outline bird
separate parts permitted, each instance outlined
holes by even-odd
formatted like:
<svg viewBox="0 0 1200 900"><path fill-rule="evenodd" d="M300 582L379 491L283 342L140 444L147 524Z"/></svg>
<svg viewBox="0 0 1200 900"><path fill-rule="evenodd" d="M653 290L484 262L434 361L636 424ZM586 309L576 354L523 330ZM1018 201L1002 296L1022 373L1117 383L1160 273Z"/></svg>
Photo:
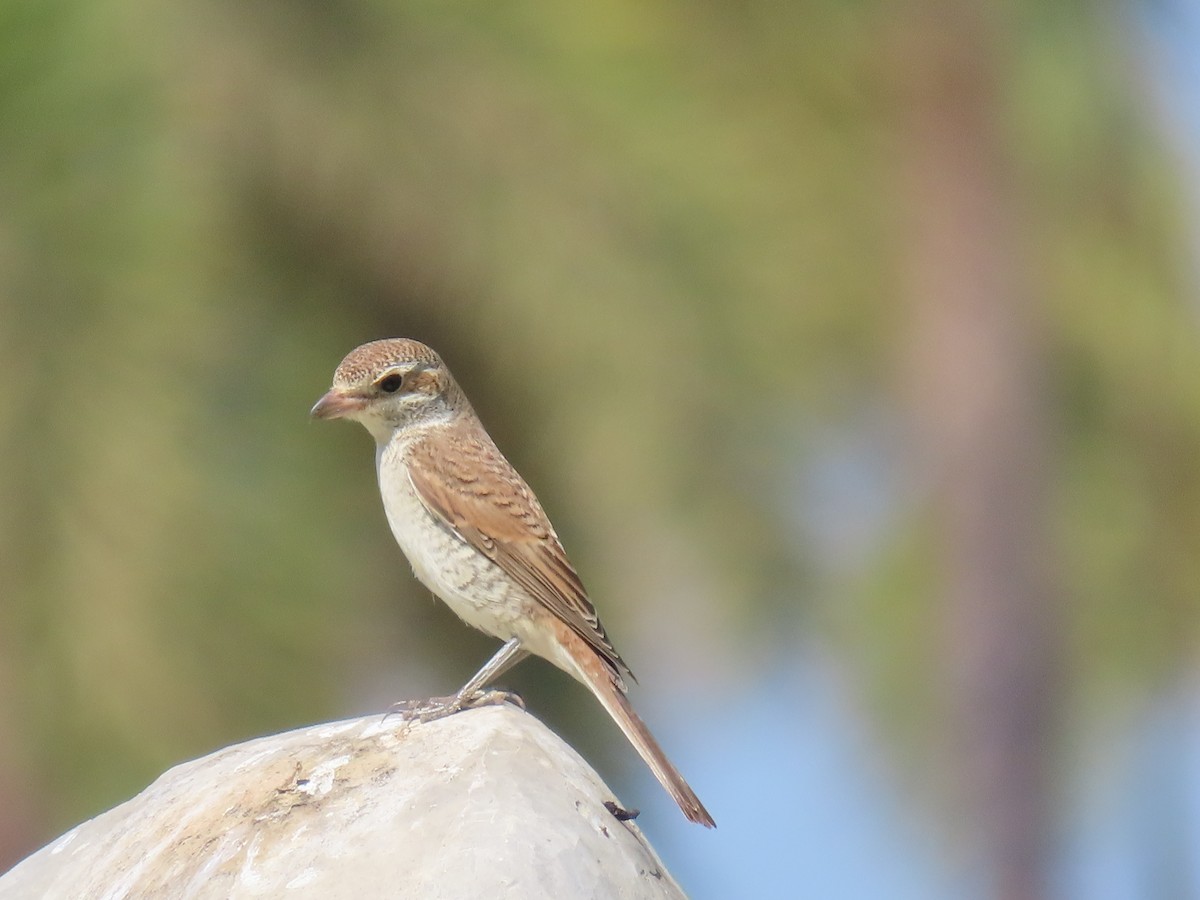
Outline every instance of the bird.
<svg viewBox="0 0 1200 900"><path fill-rule="evenodd" d="M535 494L494 443L450 370L432 348L407 337L369 342L352 350L336 368L331 388L312 406L311 415L319 419L347 419L362 424L375 440L377 476L386 518L416 577L466 623L504 642L498 652L455 695L418 704L396 704L425 721L512 696L486 689L504 672L531 654L542 657L583 683L606 710L689 821L715 828L713 818L628 701L625 677L634 677L605 630L579 576Z"/></svg>

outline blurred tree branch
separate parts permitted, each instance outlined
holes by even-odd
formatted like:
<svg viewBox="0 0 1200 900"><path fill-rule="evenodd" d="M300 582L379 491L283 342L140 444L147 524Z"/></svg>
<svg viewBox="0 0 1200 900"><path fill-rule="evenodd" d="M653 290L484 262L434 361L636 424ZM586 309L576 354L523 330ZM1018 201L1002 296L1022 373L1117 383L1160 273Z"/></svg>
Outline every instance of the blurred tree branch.
<svg viewBox="0 0 1200 900"><path fill-rule="evenodd" d="M1040 320L1031 307L1036 290L1022 236L1023 209L1007 147L1001 92L1007 47L1004 26L978 3L932 0L921 5L906 29L898 63L904 86L902 149L910 212L908 378L917 445L935 500L941 590L945 606L942 677L950 712L951 759L958 763L960 814L965 814L998 898L1026 900L1046 895L1050 801L1048 777L1054 738L1051 728L1058 701L1059 614L1048 575L1050 439L1047 430L1045 370L1041 358Z"/></svg>

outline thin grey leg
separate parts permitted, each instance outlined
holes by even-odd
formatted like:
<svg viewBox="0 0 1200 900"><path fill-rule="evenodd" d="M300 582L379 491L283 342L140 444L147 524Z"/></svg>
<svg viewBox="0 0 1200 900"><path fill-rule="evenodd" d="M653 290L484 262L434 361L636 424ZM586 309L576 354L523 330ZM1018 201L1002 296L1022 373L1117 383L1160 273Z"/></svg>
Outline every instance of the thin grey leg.
<svg viewBox="0 0 1200 900"><path fill-rule="evenodd" d="M531 654L523 648L519 638L514 637L504 644L500 649L460 690L455 697L460 701L466 701L515 665Z"/></svg>
<svg viewBox="0 0 1200 900"><path fill-rule="evenodd" d="M452 697L437 697L422 701L401 701L393 705L385 716L398 713L409 719L426 722L452 714L461 710L480 706L497 705L507 702L524 709L524 703L517 694L500 690L484 690L486 686L529 655L529 651L522 648L519 638L513 638L504 644L496 654Z"/></svg>

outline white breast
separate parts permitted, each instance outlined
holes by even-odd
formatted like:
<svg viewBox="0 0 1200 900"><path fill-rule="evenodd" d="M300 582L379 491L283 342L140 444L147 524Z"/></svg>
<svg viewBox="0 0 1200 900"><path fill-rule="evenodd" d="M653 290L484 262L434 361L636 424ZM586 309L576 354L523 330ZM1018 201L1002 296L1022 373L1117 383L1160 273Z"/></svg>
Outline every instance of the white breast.
<svg viewBox="0 0 1200 900"><path fill-rule="evenodd" d="M417 578L467 623L504 641L519 634L528 603L519 587L512 583L499 567L478 552L426 509L413 487L403 456L403 447L393 441L377 451L377 471L385 513L394 536L410 563Z"/></svg>

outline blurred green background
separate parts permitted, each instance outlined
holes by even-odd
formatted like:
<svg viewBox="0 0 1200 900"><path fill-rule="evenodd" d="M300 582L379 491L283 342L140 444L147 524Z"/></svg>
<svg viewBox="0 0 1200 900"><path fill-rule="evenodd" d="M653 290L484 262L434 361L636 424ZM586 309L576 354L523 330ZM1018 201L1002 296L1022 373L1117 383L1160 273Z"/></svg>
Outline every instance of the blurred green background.
<svg viewBox="0 0 1200 900"><path fill-rule="evenodd" d="M633 698L720 823L713 835L686 825L584 691L539 661L522 665L509 682L614 783L693 896L1196 896L1200 881L1200 694L1195 663L1200 571L1200 428L1195 175L1168 124L1141 7L1076 3L782 2L427 3L373 0L12 0L0 6L0 539L0 871L74 824L131 796L169 766L239 740L457 688L494 650L415 584L387 529L377 497L370 440L359 428L309 425L306 413L349 348L378 336L415 336L441 351L500 445L540 494L619 648L643 682Z"/></svg>

